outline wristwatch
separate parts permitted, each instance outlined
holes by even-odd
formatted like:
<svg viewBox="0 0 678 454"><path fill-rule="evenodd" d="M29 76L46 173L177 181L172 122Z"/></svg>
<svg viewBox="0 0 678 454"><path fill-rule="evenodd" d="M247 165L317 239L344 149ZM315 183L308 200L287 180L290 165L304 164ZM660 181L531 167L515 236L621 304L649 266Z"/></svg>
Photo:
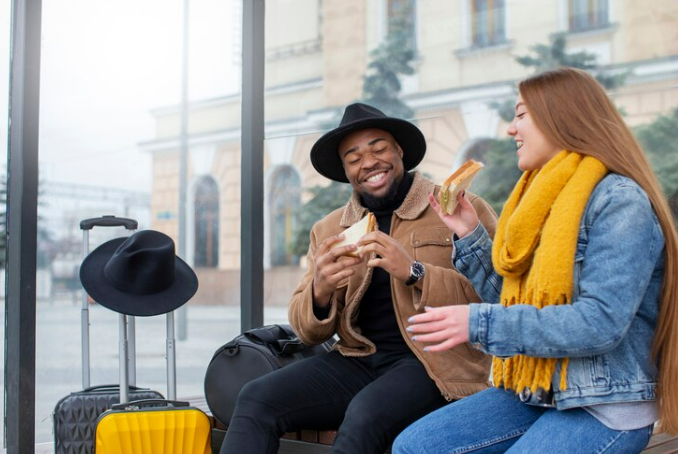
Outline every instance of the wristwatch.
<svg viewBox="0 0 678 454"><path fill-rule="evenodd" d="M409 278L405 281L405 285L410 286L417 282L424 277L425 272L425 268L423 264L416 260L410 265L410 273Z"/></svg>

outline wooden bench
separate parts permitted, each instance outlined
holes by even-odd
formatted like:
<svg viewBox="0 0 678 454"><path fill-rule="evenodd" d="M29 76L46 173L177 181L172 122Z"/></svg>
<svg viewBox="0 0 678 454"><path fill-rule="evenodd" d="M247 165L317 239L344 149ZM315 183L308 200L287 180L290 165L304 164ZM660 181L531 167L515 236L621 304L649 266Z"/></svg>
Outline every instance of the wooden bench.
<svg viewBox="0 0 678 454"><path fill-rule="evenodd" d="M283 436L278 454L329 454L336 435L336 431L318 431L305 430L298 432L288 433ZM654 434L643 454L678 454L678 436L672 436L665 434ZM212 416L203 397L194 398L180 399L190 401L191 405L201 409L207 413L213 423L212 436L212 446L213 454L218 454L227 429Z"/></svg>

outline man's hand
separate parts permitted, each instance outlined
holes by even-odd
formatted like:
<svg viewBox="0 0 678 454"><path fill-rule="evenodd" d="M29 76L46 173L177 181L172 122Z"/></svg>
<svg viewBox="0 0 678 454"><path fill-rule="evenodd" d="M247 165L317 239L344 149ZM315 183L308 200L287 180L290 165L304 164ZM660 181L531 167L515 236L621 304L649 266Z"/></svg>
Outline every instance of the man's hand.
<svg viewBox="0 0 678 454"><path fill-rule="evenodd" d="M348 252L353 252L358 248L353 244L332 249L332 245L344 239L344 235L340 234L328 238L321 242L314 258L314 262L313 299L316 305L322 307L326 307L329 303L332 294L341 280L352 276L355 272L354 266L361 262L362 258L345 256Z"/></svg>
<svg viewBox="0 0 678 454"><path fill-rule="evenodd" d="M406 330L413 335L412 339L416 342L436 343L424 348L425 351L442 351L450 349L469 340L469 325L470 309L468 305L456 305L433 308L429 307L424 308L427 312L410 317L408 321L410 324Z"/></svg>
<svg viewBox="0 0 678 454"><path fill-rule="evenodd" d="M374 251L378 257L367 262L367 267L380 267L386 271L393 277L402 281L406 281L409 277L410 273L410 265L413 263L414 259L400 243L388 235L380 231L376 231L363 236L357 244L362 246L361 255L363 257Z"/></svg>

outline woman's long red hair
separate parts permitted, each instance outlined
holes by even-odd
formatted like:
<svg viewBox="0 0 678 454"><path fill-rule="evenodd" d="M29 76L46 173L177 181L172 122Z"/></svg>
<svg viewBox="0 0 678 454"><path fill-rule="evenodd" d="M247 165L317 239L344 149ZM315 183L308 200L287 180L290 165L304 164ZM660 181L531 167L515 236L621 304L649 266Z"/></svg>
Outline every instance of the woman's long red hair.
<svg viewBox="0 0 678 454"><path fill-rule="evenodd" d="M593 156L603 162L611 171L629 177L638 183L647 194L658 217L665 239L665 267L658 322L654 340L653 353L659 364L658 390L660 413L660 429L674 435L678 434L678 236L670 208L647 159L637 141L601 85L590 75L584 71L572 68L562 68L538 74L519 83L519 91L537 126L551 142L562 148Z"/></svg>

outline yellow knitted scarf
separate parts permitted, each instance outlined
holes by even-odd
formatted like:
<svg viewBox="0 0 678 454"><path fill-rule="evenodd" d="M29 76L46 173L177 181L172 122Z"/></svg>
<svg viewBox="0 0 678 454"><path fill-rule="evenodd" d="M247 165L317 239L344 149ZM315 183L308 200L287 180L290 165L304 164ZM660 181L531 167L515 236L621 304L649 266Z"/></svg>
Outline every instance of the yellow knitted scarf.
<svg viewBox="0 0 678 454"><path fill-rule="evenodd" d="M497 272L504 277L500 303L506 307L518 304L526 304L541 308L551 305L571 304L573 285L574 262L580 221L591 192L608 171L604 164L595 158L563 150L539 170L525 172L511 193L499 218L493 246L493 264ZM539 388L549 391L558 358L538 358L519 355L507 359L493 358L493 378L495 386L501 386L519 393L527 386L533 393ZM563 358L561 365L560 389L565 389L568 358Z"/></svg>

